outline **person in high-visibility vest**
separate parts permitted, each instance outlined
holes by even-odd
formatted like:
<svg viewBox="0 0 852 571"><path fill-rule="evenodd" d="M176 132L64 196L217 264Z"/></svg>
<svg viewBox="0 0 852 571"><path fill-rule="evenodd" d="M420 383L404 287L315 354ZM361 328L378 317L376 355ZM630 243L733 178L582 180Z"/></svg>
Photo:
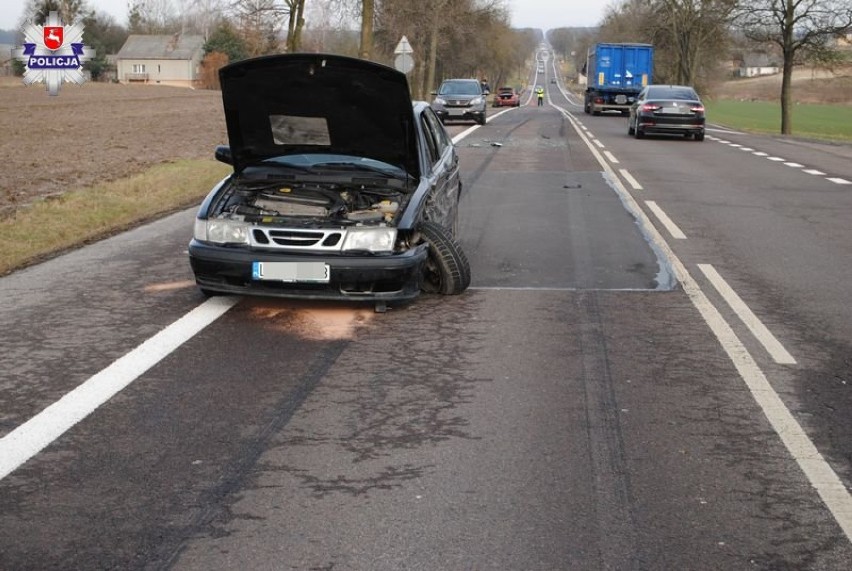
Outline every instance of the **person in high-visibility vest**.
<svg viewBox="0 0 852 571"><path fill-rule="evenodd" d="M539 86L538 86L535 91L537 96L537 105L539 106L543 106L544 92L544 91L543 87Z"/></svg>

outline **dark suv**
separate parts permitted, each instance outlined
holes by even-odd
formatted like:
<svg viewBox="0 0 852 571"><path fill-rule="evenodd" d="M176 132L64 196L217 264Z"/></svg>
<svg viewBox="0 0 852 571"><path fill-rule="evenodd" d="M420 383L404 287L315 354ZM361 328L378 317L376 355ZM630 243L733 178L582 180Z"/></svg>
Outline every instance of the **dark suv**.
<svg viewBox="0 0 852 571"><path fill-rule="evenodd" d="M486 123L486 96L479 81L475 79L449 79L442 82L437 92L432 92L435 97L431 106L442 122L453 121L474 121L482 126Z"/></svg>

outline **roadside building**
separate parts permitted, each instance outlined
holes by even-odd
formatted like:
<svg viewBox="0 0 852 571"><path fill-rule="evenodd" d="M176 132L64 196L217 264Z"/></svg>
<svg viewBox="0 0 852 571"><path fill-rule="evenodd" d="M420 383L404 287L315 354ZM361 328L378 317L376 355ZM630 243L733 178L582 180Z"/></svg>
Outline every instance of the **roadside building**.
<svg viewBox="0 0 852 571"><path fill-rule="evenodd" d="M130 35L115 57L117 80L122 83L140 83L192 87L196 86L200 76L201 62L204 54L203 50L204 40L202 35Z"/></svg>

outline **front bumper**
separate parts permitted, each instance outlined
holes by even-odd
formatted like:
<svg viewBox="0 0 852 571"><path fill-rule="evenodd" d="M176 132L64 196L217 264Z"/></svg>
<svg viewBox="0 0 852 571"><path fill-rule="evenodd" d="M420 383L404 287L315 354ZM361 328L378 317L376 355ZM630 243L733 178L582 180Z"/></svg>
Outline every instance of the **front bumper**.
<svg viewBox="0 0 852 571"><path fill-rule="evenodd" d="M435 112L441 121L480 121L484 119L486 115L486 111L483 109L469 108L462 110L456 108L449 112L446 108L441 110L435 110Z"/></svg>
<svg viewBox="0 0 852 571"><path fill-rule="evenodd" d="M403 301L413 299L419 295L424 265L428 255L428 245L422 244L402 253L384 256L352 255L319 255L297 254L227 247L207 244L193 239L189 245L189 259L198 286L207 291L223 293L309 299L384 301ZM329 283L296 283L252 279L252 262L306 262L322 262L330 265Z"/></svg>

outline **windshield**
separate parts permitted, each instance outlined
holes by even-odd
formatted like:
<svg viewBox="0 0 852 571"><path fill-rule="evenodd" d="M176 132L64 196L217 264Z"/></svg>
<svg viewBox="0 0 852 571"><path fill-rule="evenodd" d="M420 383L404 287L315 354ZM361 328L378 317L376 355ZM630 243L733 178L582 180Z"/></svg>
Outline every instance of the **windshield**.
<svg viewBox="0 0 852 571"><path fill-rule="evenodd" d="M439 95L481 95L482 91L479 83L475 81L460 81L458 82L445 82L441 87L439 91Z"/></svg>

